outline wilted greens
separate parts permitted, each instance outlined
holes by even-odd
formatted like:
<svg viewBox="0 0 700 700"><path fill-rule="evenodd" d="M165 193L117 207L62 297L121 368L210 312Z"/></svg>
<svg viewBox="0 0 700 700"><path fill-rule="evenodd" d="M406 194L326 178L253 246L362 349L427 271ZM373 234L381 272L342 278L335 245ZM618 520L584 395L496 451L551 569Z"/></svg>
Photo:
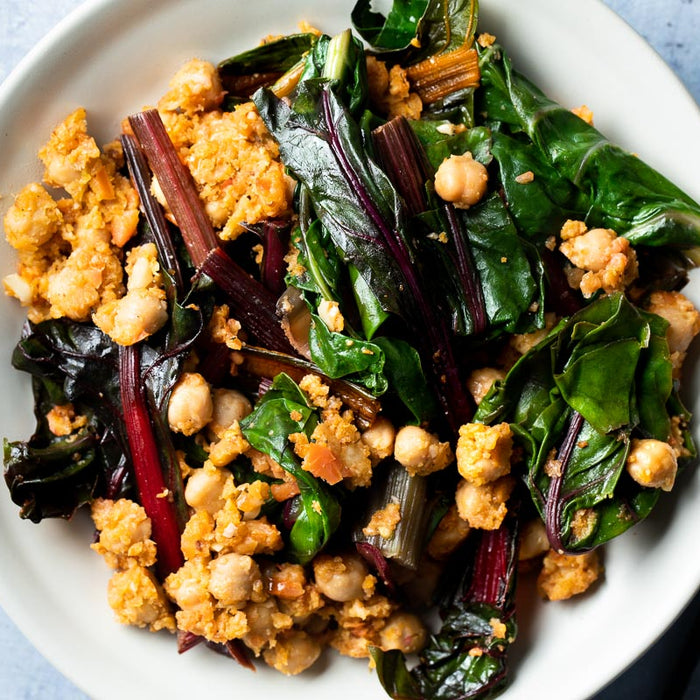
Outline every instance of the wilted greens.
<svg viewBox="0 0 700 700"><path fill-rule="evenodd" d="M678 302L700 240L700 206L662 175L619 147L516 71L502 45L479 38L477 0L395 0L385 16L367 0L357 0L350 19L355 27L333 36L305 31L265 42L218 65L223 88L220 117L251 101L295 187L284 215L241 224L236 238L220 239L196 184L157 109L133 115L121 143L144 209L137 237L126 247L156 242L169 320L161 329L129 346L119 346L90 322L61 318L26 324L13 356L14 367L31 375L38 428L29 441L4 442L5 480L23 518L68 517L97 498L129 497L145 507L160 556L152 575L160 582L184 563L188 549L206 549L212 561L252 522L244 547L262 581L254 603L265 606L285 565L312 588L296 597L323 613L296 614L289 590L280 596L278 624L324 643L340 632L354 601L322 597L314 566L321 554L361 553L374 577L363 576L363 605L401 609L415 599L410 585L435 575L435 585L417 608L439 610L441 621L410 665L405 649L381 642L382 618L352 622L351 642L373 658L382 687L396 700L451 700L494 697L508 685L508 648L517 641L515 596L520 526L531 518L544 527L551 550L574 555L595 550L648 516L664 491L633 479L628 459L639 439L661 442L681 470L697 456L681 397L681 359L674 319L652 313L655 292L669 305ZM449 529L457 544L442 557L429 546L455 511L457 485L465 485L453 458L461 425L508 425L513 437L507 516L493 529ZM221 391L246 408L222 426L215 408L194 432L174 428L167 411L179 380L199 372L209 398ZM187 531L197 494L186 499L184 481L215 469L228 490L212 502L236 499L227 528L209 510ZM596 228L608 229L617 268L578 263L559 249L564 238ZM477 168L483 189L473 202L450 197L435 183L442 163L453 156L468 158ZM404 426L429 432L425 458L400 460L393 433ZM81 423L67 435L52 426L52 411L69 406ZM246 663L245 636L226 639L227 653ZM438 443L448 443L451 462L445 469L431 469ZM483 369L501 374L486 392L472 374ZM599 275L600 285L582 291L583 274ZM379 426L392 436L385 445L368 431ZM187 629L181 648L195 644L199 636ZM169 206L163 208L154 195L153 177ZM213 602L212 618L233 606Z"/></svg>

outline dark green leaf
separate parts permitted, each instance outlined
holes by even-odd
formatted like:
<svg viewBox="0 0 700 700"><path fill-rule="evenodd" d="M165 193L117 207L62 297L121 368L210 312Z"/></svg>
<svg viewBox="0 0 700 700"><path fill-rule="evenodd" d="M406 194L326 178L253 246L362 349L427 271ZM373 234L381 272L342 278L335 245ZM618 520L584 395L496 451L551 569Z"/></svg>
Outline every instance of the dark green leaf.
<svg viewBox="0 0 700 700"><path fill-rule="evenodd" d="M309 438L318 421L317 413L309 405L305 395L287 374L279 374L274 379L271 387L257 404L253 412L241 422L242 433L253 447L268 455L295 477L300 489L300 509L289 536L289 554L302 564L308 563L327 542L340 523L340 507L337 499L328 488L308 472L304 471L289 439L291 433L305 433Z"/></svg>

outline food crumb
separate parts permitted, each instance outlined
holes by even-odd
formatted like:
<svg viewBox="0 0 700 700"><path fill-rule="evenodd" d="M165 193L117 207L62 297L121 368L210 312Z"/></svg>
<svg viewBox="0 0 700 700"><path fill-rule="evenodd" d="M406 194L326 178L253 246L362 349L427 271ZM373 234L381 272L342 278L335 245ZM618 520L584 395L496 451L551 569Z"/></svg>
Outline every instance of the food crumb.
<svg viewBox="0 0 700 700"><path fill-rule="evenodd" d="M528 184L534 181L535 177L534 173L531 171L527 171L515 177L515 181L519 184Z"/></svg>

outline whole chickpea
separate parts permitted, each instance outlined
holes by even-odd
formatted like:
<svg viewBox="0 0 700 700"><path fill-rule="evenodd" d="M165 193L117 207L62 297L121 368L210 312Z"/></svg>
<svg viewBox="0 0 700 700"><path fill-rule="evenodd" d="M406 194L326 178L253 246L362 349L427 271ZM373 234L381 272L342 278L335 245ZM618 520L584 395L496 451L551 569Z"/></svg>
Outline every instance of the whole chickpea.
<svg viewBox="0 0 700 700"><path fill-rule="evenodd" d="M278 636L274 645L263 652L263 657L266 663L286 675L297 675L311 666L319 658L321 651L321 646L319 642L302 630L290 630Z"/></svg>
<svg viewBox="0 0 700 700"><path fill-rule="evenodd" d="M388 418L381 416L376 419L372 426L362 433L361 440L369 447L371 460L376 463L390 456L394 449L394 442L396 434L395 428Z"/></svg>
<svg viewBox="0 0 700 700"><path fill-rule="evenodd" d="M263 586L260 569L251 556L234 553L227 553L217 557L210 562L209 569L211 574L208 588L210 593L223 605L237 605L245 601L252 599L259 603L264 599Z"/></svg>
<svg viewBox="0 0 700 700"><path fill-rule="evenodd" d="M443 200L453 203L456 208L468 208L481 200L486 193L488 181L488 173L484 165L474 159L470 151L460 155L452 155L441 163L435 175L435 191Z"/></svg>
<svg viewBox="0 0 700 700"><path fill-rule="evenodd" d="M171 430L190 436L199 431L206 426L212 418L213 410L213 403L209 385L201 374L192 372L184 372L174 387L170 399L168 409L168 420Z"/></svg>
<svg viewBox="0 0 700 700"><path fill-rule="evenodd" d="M396 435L394 446L394 457L412 475L426 475L444 468L453 461L454 455L448 442L440 442L437 436L417 426L408 425L400 429Z"/></svg>
<svg viewBox="0 0 700 700"><path fill-rule="evenodd" d="M224 505L223 491L226 484L226 472L206 464L202 468L194 470L187 480L185 491L185 499L188 505L197 510L205 510L214 516Z"/></svg>
<svg viewBox="0 0 700 700"><path fill-rule="evenodd" d="M242 393L236 390L224 388L217 388L212 393L213 408L212 417L207 429L216 437L220 437L226 429L233 425L235 421L239 422L252 412L252 405L248 398Z"/></svg>
<svg viewBox="0 0 700 700"><path fill-rule="evenodd" d="M322 554L316 557L313 562L314 577L319 591L324 595L332 600L339 602L347 602L354 599L362 598L364 594L363 583L368 574L368 570L363 560L358 555L350 554L335 556Z"/></svg>
<svg viewBox="0 0 700 700"><path fill-rule="evenodd" d="M385 651L396 649L406 653L414 653L421 650L425 644L427 636L426 630L422 622L416 615L400 611L392 614L388 619L385 626L380 630L380 647Z"/></svg>
<svg viewBox="0 0 700 700"><path fill-rule="evenodd" d="M626 461L626 468L631 477L642 486L661 489L668 492L672 489L677 471L677 457L672 447L668 443L652 439L634 439L632 443L631 449Z"/></svg>

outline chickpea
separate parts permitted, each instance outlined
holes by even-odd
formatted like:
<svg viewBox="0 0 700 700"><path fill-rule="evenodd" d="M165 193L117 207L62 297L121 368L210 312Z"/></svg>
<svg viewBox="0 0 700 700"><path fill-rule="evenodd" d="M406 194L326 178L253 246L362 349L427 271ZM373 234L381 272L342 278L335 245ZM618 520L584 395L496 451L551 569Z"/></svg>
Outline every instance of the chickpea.
<svg viewBox="0 0 700 700"><path fill-rule="evenodd" d="M375 421L372 426L363 432L361 438L363 443L369 447L371 460L375 464L391 455L394 450L394 444L396 433L395 429L390 420L380 415Z"/></svg>
<svg viewBox="0 0 700 700"><path fill-rule="evenodd" d="M466 386L477 405L481 402L488 392L495 381L504 379L506 375L505 371L494 368L486 367L473 370L466 380Z"/></svg>
<svg viewBox="0 0 700 700"><path fill-rule="evenodd" d="M471 527L488 530L495 530L500 526L507 512L506 503L515 484L515 480L510 476L505 476L495 481L481 485L476 485L463 479L456 490L456 502L460 517L467 521Z"/></svg>
<svg viewBox="0 0 700 700"><path fill-rule="evenodd" d="M460 155L452 155L441 163L435 175L435 191L443 200L453 203L456 208L468 208L481 200L486 193L488 180L488 174L484 165L474 159L470 151Z"/></svg>
<svg viewBox="0 0 700 700"><path fill-rule="evenodd" d="M364 594L363 583L368 574L368 570L363 560L358 555L350 554L339 556L332 556L323 554L316 557L313 562L313 568L316 584L321 593L332 600L339 602L347 602L354 599L362 598Z"/></svg>
<svg viewBox="0 0 700 700"><path fill-rule="evenodd" d="M599 271L606 267L610 259L610 246L617 237L616 231L608 229L597 228L563 242L560 247L561 252L577 267L595 272Z"/></svg>
<svg viewBox="0 0 700 700"><path fill-rule="evenodd" d="M658 440L648 439L634 439L632 443L631 449L626 461L626 468L631 477L642 486L653 488L660 488L665 491L670 491L673 486L677 471L677 457L670 444Z"/></svg>
<svg viewBox="0 0 700 700"><path fill-rule="evenodd" d="M206 511L211 515L217 513L224 505L223 491L227 480L227 473L223 470L214 468L210 465L206 465L200 469L193 470L187 481L185 489L185 500L193 509Z"/></svg>
<svg viewBox="0 0 700 700"><path fill-rule="evenodd" d="M143 289L139 288L130 291L123 297L115 302L112 328L103 328L115 342L124 345L130 345L137 343L161 329L168 320L167 305L164 292L157 288Z"/></svg>
<svg viewBox="0 0 700 700"><path fill-rule="evenodd" d="M168 91L158 104L159 109L169 111L183 110L188 113L195 113L215 108L220 104L224 94L216 67L205 61L197 59L192 59L183 65L170 81Z"/></svg>
<svg viewBox="0 0 700 700"><path fill-rule="evenodd" d="M550 546L543 521L539 517L527 522L522 529L520 535L519 560L524 561L534 558L548 551Z"/></svg>
<svg viewBox="0 0 700 700"><path fill-rule="evenodd" d="M224 431L232 426L236 420L239 422L253 411L251 403L246 396L239 391L231 389L221 388L217 388L212 392L213 410L212 417L207 429L216 437L221 437Z"/></svg>
<svg viewBox="0 0 700 700"><path fill-rule="evenodd" d="M428 544L427 552L433 559L440 560L445 560L464 542L470 531L470 527L459 515L456 505L454 503L441 520L431 538Z"/></svg>
<svg viewBox="0 0 700 700"><path fill-rule="evenodd" d="M45 189L38 183L32 183L23 188L6 214L4 220L4 226L6 237L11 246L18 250L34 251L48 241L58 229L62 220L62 215L55 201Z"/></svg>
<svg viewBox="0 0 700 700"><path fill-rule="evenodd" d="M562 554L550 549L543 559L543 565L537 580L537 587L540 594L550 600L564 600L585 592L599 577L604 570L597 550L575 555Z"/></svg>
<svg viewBox="0 0 700 700"><path fill-rule="evenodd" d="M454 456L449 443L439 441L437 436L417 426L404 426L396 435L394 447L394 456L397 461L404 466L411 475L427 475L444 468L453 461Z"/></svg>
<svg viewBox="0 0 700 700"><path fill-rule="evenodd" d="M229 553L218 556L209 563L210 577L208 588L209 592L223 605L237 605L251 599L259 598L258 602L264 599L263 584L259 567L252 557L235 553Z"/></svg>
<svg viewBox="0 0 700 700"><path fill-rule="evenodd" d="M388 619L385 626L380 631L380 646L383 651L394 650L399 650L405 653L414 653L420 651L425 645L427 634L425 627L421 621L416 615L405 612L395 612Z"/></svg>
<svg viewBox="0 0 700 700"><path fill-rule="evenodd" d="M258 656L264 647L272 641L280 630L290 627L293 623L291 618L288 619L286 627L282 626L281 615L276 600L271 597L259 603L254 602L248 603L244 609L249 630L243 637L244 643Z"/></svg>
<svg viewBox="0 0 700 700"><path fill-rule="evenodd" d="M679 292L657 291L650 295L649 311L659 315L669 322L666 334L672 361L675 371L674 376L678 375L688 347L700 330L700 315L690 300Z"/></svg>
<svg viewBox="0 0 700 700"><path fill-rule="evenodd" d="M334 332L342 332L344 328L344 318L340 310L338 302L326 300L322 300L319 305L318 310L318 315L330 330Z"/></svg>
<svg viewBox="0 0 700 700"><path fill-rule="evenodd" d="M189 436L199 431L211 420L213 412L213 403L210 388L204 377L198 373L184 372L176 384L171 395L168 410L168 420L171 430L182 433Z"/></svg>
<svg viewBox="0 0 700 700"><path fill-rule="evenodd" d="M460 475L467 480L477 485L481 485L495 480L510 473L510 458L512 450L512 434L508 422L490 426L478 423L468 423L460 427L456 451L457 465Z"/></svg>
<svg viewBox="0 0 700 700"><path fill-rule="evenodd" d="M306 632L299 630L291 630L277 637L275 645L263 652L263 657L266 663L286 675L297 675L311 666L319 658L321 651L321 646L318 641L311 637Z"/></svg>

